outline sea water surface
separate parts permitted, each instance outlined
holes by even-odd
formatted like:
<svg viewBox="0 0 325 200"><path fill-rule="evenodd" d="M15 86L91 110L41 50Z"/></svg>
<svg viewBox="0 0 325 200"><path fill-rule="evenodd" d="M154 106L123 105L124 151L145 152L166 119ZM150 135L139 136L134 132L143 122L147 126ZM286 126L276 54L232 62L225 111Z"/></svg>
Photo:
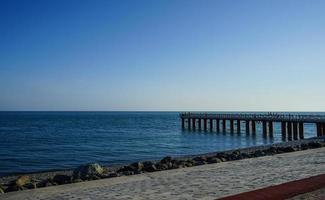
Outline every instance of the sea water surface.
<svg viewBox="0 0 325 200"><path fill-rule="evenodd" d="M0 176L16 173L22 173L60 169L69 169L85 163L98 162L104 165L119 165L142 160L159 159L167 155L176 156L197 154L267 144L281 142L280 124L275 123L275 133L273 138L268 137L264 138L261 133L261 125L257 123L257 135L246 135L242 124L242 134L237 134L182 130L178 112L0 112ZM305 124L305 137L315 137L315 126L311 124Z"/></svg>

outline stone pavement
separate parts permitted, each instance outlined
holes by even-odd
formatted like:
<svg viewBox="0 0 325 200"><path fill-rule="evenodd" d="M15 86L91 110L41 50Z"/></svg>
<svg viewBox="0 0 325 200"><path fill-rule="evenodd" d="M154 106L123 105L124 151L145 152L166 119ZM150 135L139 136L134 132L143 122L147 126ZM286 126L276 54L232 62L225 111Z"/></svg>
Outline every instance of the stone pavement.
<svg viewBox="0 0 325 200"><path fill-rule="evenodd" d="M122 177L64 185L10 193L0 195L0 199L10 199L15 200L24 199L120 199L182 199L186 200L195 199L204 199L208 200L258 189L287 182L321 174L325 174L325 148L315 149L275 155L229 162L205 165L187 168Z"/></svg>

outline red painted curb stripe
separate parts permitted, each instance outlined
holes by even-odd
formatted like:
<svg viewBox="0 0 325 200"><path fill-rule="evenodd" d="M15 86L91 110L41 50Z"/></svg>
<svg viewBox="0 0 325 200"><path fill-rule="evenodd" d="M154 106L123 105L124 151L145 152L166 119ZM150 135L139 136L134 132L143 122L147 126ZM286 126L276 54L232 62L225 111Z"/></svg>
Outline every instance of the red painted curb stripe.
<svg viewBox="0 0 325 200"><path fill-rule="evenodd" d="M308 178L290 182L278 185L256 190L235 195L222 198L219 200L257 200L261 199L266 200L281 200L293 197L302 194L314 191L323 187L325 187L325 174L315 176Z"/></svg>

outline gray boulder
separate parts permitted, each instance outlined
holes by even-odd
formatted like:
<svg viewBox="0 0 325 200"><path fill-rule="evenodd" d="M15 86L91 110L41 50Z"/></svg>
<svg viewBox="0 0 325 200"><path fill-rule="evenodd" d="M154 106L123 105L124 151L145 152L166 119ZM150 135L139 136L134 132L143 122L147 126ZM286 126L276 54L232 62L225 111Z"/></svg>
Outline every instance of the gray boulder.
<svg viewBox="0 0 325 200"><path fill-rule="evenodd" d="M94 164L90 164L82 165L77 168L73 171L73 179L89 180L93 180L101 178L101 177L104 173L104 169L99 164L95 163Z"/></svg>
<svg viewBox="0 0 325 200"><path fill-rule="evenodd" d="M136 163L132 163L131 165L136 171L140 171L143 170L144 165L142 164L144 163L138 162L134 162Z"/></svg>
<svg viewBox="0 0 325 200"><path fill-rule="evenodd" d="M37 183L37 187L39 188L44 187L48 187L54 185L53 182L54 181L50 179L46 179L44 180L43 180Z"/></svg>
<svg viewBox="0 0 325 200"><path fill-rule="evenodd" d="M143 170L147 172L153 172L157 170L157 167L154 165L156 164L150 161L146 161L144 162L143 163Z"/></svg>
<svg viewBox="0 0 325 200"><path fill-rule="evenodd" d="M53 177L53 181L58 184L58 185L71 183L71 181L72 177L67 175L62 175L58 174Z"/></svg>
<svg viewBox="0 0 325 200"><path fill-rule="evenodd" d="M18 177L15 181L15 185L18 187L22 187L31 183L31 180L29 176L25 175Z"/></svg>
<svg viewBox="0 0 325 200"><path fill-rule="evenodd" d="M163 158L160 162L164 164L167 164L171 162L172 161L172 157L168 156L167 156Z"/></svg>

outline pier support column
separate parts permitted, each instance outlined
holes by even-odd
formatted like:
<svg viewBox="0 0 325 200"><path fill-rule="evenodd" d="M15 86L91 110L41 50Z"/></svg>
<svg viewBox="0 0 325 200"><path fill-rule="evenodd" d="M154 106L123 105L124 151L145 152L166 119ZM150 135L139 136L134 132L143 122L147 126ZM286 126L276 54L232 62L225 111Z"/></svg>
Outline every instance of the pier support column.
<svg viewBox="0 0 325 200"><path fill-rule="evenodd" d="M210 130L212 133L213 129L213 119L208 120L210 121Z"/></svg>
<svg viewBox="0 0 325 200"><path fill-rule="evenodd" d="M245 127L246 125L245 130L246 128L246 133L249 134L250 132L250 124L248 123L250 123L247 119L245 122Z"/></svg>
<svg viewBox="0 0 325 200"><path fill-rule="evenodd" d="M202 119L200 117L198 120L198 127L201 132L202 129Z"/></svg>
<svg viewBox="0 0 325 200"><path fill-rule="evenodd" d="M299 124L299 137L300 139L304 139L304 124L305 123L301 122Z"/></svg>
<svg viewBox="0 0 325 200"><path fill-rule="evenodd" d="M196 119L194 118L192 118L192 122L193 130L196 130Z"/></svg>
<svg viewBox="0 0 325 200"><path fill-rule="evenodd" d="M285 122L281 122L281 128L282 140L286 140L287 128L287 123Z"/></svg>
<svg viewBox="0 0 325 200"><path fill-rule="evenodd" d="M207 131L207 118L204 118L204 131Z"/></svg>
<svg viewBox="0 0 325 200"><path fill-rule="evenodd" d="M224 118L223 123L223 132L226 133L226 120Z"/></svg>
<svg viewBox="0 0 325 200"><path fill-rule="evenodd" d="M262 121L262 123L263 135L266 136L267 134L267 125L266 121Z"/></svg>
<svg viewBox="0 0 325 200"><path fill-rule="evenodd" d="M183 130L185 127L185 122L184 118L181 118L181 124Z"/></svg>
<svg viewBox="0 0 325 200"><path fill-rule="evenodd" d="M292 122L287 122L287 126L288 136L288 140L292 140Z"/></svg>
<svg viewBox="0 0 325 200"><path fill-rule="evenodd" d="M298 138L298 123L297 122L293 122L293 136L294 140L297 140Z"/></svg>
<svg viewBox="0 0 325 200"><path fill-rule="evenodd" d="M187 119L188 129L191 129L191 118L189 118Z"/></svg>
<svg viewBox="0 0 325 200"><path fill-rule="evenodd" d="M237 120L237 133L241 133L241 121L239 120Z"/></svg>
<svg viewBox="0 0 325 200"><path fill-rule="evenodd" d="M219 134L220 130L220 120L218 118L216 121L216 130Z"/></svg>
<svg viewBox="0 0 325 200"><path fill-rule="evenodd" d="M252 121L252 133L255 134L256 134L256 122L254 121Z"/></svg>
<svg viewBox="0 0 325 200"><path fill-rule="evenodd" d="M269 136L272 137L273 137L273 122L271 121L270 120L268 124L269 126L268 125L269 131Z"/></svg>
<svg viewBox="0 0 325 200"><path fill-rule="evenodd" d="M323 123L321 123L320 126L320 136L324 136L325 134L325 124Z"/></svg>
<svg viewBox="0 0 325 200"><path fill-rule="evenodd" d="M316 124L317 133L317 137L321 136L321 124L319 123Z"/></svg>
<svg viewBox="0 0 325 200"><path fill-rule="evenodd" d="M230 132L233 133L234 131L234 120L231 119L230 122Z"/></svg>

